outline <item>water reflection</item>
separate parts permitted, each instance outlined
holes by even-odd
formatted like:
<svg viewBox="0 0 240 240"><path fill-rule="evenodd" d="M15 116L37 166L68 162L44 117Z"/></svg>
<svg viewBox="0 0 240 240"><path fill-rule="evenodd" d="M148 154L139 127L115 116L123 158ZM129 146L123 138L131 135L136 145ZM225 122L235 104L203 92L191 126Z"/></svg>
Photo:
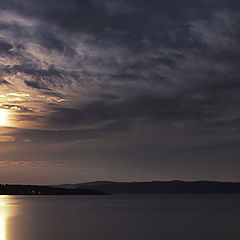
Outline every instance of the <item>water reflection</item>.
<svg viewBox="0 0 240 240"><path fill-rule="evenodd" d="M239 226L240 216L240 201L239 196L195 196L148 195L139 197L134 195L90 196L0 196L0 240L96 240L94 239L103 240L130 240L134 239L143 240L153 239L178 240L192 239L199 240L206 239L204 240L216 239L221 240L236 239L240 234Z"/></svg>
<svg viewBox="0 0 240 240"><path fill-rule="evenodd" d="M8 203L9 203L9 196L0 196L0 240L7 240L7 220L10 215L10 207Z"/></svg>

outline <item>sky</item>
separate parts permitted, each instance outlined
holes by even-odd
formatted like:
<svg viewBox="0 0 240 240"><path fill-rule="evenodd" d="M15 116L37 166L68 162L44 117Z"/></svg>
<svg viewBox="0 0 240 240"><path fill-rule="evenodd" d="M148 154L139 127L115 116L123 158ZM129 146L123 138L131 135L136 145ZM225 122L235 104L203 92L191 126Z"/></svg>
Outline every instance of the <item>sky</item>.
<svg viewBox="0 0 240 240"><path fill-rule="evenodd" d="M240 2L231 0L92 0L0 0L0 183L49 184L72 183L100 180L127 181L179 180L201 180L240 181L239 171L240 167L240 31Z"/></svg>

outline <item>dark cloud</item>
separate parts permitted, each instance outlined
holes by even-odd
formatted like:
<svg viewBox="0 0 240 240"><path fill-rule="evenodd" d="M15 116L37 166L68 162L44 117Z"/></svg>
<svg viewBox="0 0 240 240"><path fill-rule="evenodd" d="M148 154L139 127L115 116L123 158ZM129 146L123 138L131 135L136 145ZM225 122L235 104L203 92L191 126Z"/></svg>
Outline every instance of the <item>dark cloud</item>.
<svg viewBox="0 0 240 240"><path fill-rule="evenodd" d="M9 9L26 17L39 21L35 35L34 41L49 51L56 51L73 58L77 58L78 73L68 69L62 69L51 66L46 70L37 69L35 65L15 66L11 68L10 73L22 72L37 80L24 80L27 86L38 89L48 90L57 82L60 87L71 84L75 81L91 90L93 84L101 88L90 96L91 100L75 108L68 106L64 108L53 108L54 112L49 117L47 121L52 126L79 126L83 123L88 122L94 123L108 121L128 120L134 118L148 118L158 122L163 119L173 121L183 121L192 120L200 122L209 119L219 119L222 108L230 106L237 106L237 94L231 94L238 89L238 50L230 45L228 47L220 46L221 38L230 43L232 39L237 39L236 30L229 30L228 25L235 26L235 18L228 20L229 13L239 7L227 1L212 1L206 0L196 3L186 0L180 2L172 1L123 1L119 3L115 1L72 1L68 2L61 1L56 4L52 1L38 1L33 4L28 1L23 1L21 5L14 2L5 5L5 10ZM87 34L87 38L82 40L84 51L90 52L82 56L71 46L67 38L74 39L79 34ZM108 47L115 48L121 46L121 50L117 54L123 55L123 60L118 63L114 54L91 56L91 48L107 52ZM213 39L209 41L210 35L205 35L214 25L216 33L213 37L220 38L214 47ZM88 65L106 69L106 75L84 68ZM57 92L46 91L45 94L60 97L64 96ZM62 30L63 36L59 35L56 30L51 32L54 26ZM216 65L224 65L227 70L223 73ZM219 26L222 20L227 26ZM197 65L204 60L206 65ZM116 88L114 82L120 82ZM115 96L110 99L103 96ZM49 27L49 31L45 28L47 23ZM37 81L40 77L45 81ZM210 22L209 26L203 23ZM221 101L225 97L225 102Z"/></svg>
<svg viewBox="0 0 240 240"><path fill-rule="evenodd" d="M24 82L27 86L38 89L51 90L45 85L47 84L41 83L43 82L29 81L25 80Z"/></svg>
<svg viewBox="0 0 240 240"><path fill-rule="evenodd" d="M182 166L177 161L178 157L185 167L193 166L195 156L201 170L200 155L208 167L207 161L220 159L224 163L223 156L227 157L233 144L234 160L240 155L235 146L239 139L240 64L239 29L239 16L240 4L231 0L203 0L199 1L185 0L129 0L82 0L40 0L0 1L2 12L0 16L0 63L1 87L6 92L0 93L5 102L10 93L29 93L28 99L10 99L10 101L25 101L18 104L9 102L2 104L8 109L17 107L22 114L18 116L20 122L35 122L31 127L16 130L16 144L25 139L42 144L47 143L67 145L71 142L85 142L90 149L89 140L103 141L93 146L99 154L94 155L90 150L85 155L74 145L69 153L75 152L74 161L78 162L78 154L85 157L89 154L94 159L103 154L102 161L110 161L110 157L118 159L120 165L125 162L120 158L133 159L134 167L138 161L146 167L148 160L153 166L161 163ZM221 148L222 157L217 156L215 149L208 154L208 150ZM102 148L104 144L108 145L108 141L117 145ZM39 109L32 113L29 109ZM37 107L36 102L42 105Z"/></svg>
<svg viewBox="0 0 240 240"><path fill-rule="evenodd" d="M0 85L9 85L11 84L7 81L5 80L1 80L0 78Z"/></svg>
<svg viewBox="0 0 240 240"><path fill-rule="evenodd" d="M232 93L237 91L239 74L237 68L239 61L239 48L231 44L239 38L236 24L238 17L233 14L240 6L230 1L203 0L197 3L187 0L179 2L175 1L120 1L109 1L85 0L80 2L73 0L67 2L50 0L32 2L26 0L18 4L14 1L2 2L3 9L12 15L12 20L3 21L9 31L15 22L16 31L23 38L16 49L15 53L5 53L11 55L15 54L23 63L0 68L4 74L13 74L24 73L28 79L22 77L25 84L29 87L41 90L47 90L45 94L63 98L63 94L50 90L55 86L62 88L69 86L77 87L78 92L87 89L90 93L89 100L76 109L71 106L64 108L56 108L49 121L61 125L61 121L66 127L69 123L77 126L83 121L103 121L145 117L157 119L172 118L185 120L194 118L200 121L208 117L215 118L219 117L220 105L226 108L231 104L236 105L237 95ZM29 47L24 36L29 36L27 28L33 28L33 34L29 41L37 45L31 49L31 54L35 54L39 47L46 51L45 55L52 54L58 59L59 55L64 57L64 63L49 64L44 69L40 67L38 60L31 62L25 52ZM7 51L14 48L11 43L1 42L0 48ZM65 63L69 58L74 59L74 70ZM107 101L104 96L115 96ZM226 98L224 105L221 100L222 96ZM213 36L208 32L213 29ZM80 50L76 49L80 42ZM78 105L76 98L74 105ZM26 24L28 18L30 22Z"/></svg>
<svg viewBox="0 0 240 240"><path fill-rule="evenodd" d="M6 42L0 40L0 52L8 52L12 47L12 45Z"/></svg>

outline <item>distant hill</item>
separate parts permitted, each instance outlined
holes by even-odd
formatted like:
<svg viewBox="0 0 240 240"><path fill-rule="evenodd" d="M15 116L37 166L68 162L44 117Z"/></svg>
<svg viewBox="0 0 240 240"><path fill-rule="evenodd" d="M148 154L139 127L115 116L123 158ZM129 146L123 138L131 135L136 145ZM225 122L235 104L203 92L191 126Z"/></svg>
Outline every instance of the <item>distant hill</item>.
<svg viewBox="0 0 240 240"><path fill-rule="evenodd" d="M53 187L46 186L28 185L13 185L4 184L0 185L0 195L104 195L104 193L100 191L96 190L88 189L79 189L81 188L75 189L69 189Z"/></svg>
<svg viewBox="0 0 240 240"><path fill-rule="evenodd" d="M134 194L147 193L156 194L160 193L165 194L240 194L240 183L226 182L202 181L189 182L181 181L164 181L142 182L116 182L100 181L98 182L94 182L75 184L68 184L60 185L59 187L70 189L85 189L102 191L111 194L121 193Z"/></svg>

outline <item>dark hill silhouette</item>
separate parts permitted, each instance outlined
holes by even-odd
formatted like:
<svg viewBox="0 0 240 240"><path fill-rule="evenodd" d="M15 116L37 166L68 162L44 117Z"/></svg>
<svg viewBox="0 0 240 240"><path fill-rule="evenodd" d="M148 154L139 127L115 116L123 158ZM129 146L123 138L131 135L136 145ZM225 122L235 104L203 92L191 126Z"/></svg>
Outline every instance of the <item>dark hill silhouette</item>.
<svg viewBox="0 0 240 240"><path fill-rule="evenodd" d="M111 182L105 181L97 182L93 182L78 184L69 184L61 185L61 187L71 189L93 189L101 191L112 194L119 193L151 193L174 194L240 194L240 183L226 182L202 181L188 182L182 181L178 181L164 181L142 182Z"/></svg>
<svg viewBox="0 0 240 240"><path fill-rule="evenodd" d="M4 184L0 185L0 195L103 195L104 193L100 191L96 190L88 189L79 189L81 188L75 189L70 189L51 187L47 186L29 185L13 185Z"/></svg>

